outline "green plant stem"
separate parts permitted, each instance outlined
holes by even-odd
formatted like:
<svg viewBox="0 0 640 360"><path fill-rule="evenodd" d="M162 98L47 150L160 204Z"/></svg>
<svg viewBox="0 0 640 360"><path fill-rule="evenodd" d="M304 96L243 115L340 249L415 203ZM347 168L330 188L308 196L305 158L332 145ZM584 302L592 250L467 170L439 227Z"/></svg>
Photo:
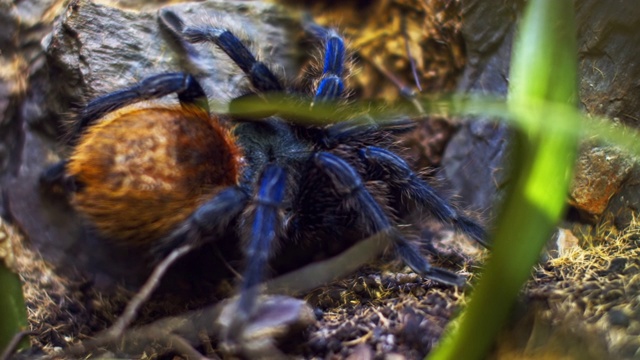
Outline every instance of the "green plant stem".
<svg viewBox="0 0 640 360"><path fill-rule="evenodd" d="M459 322L431 355L430 359L479 359L485 357L497 335L508 319L512 306L555 225L564 212L566 195L577 150L578 130L571 135L549 129L545 124L564 123L565 127L578 129L580 125L574 112L577 90L577 56L573 18L573 2L568 0L531 0L528 4L519 32L512 60L509 107L519 125L514 159L516 171L514 183L505 203L494 234L494 250L468 306ZM558 111L551 111L543 105L548 102L563 104Z"/></svg>
<svg viewBox="0 0 640 360"><path fill-rule="evenodd" d="M0 289L3 289L0 293L0 352L1 354L17 333L26 330L27 324L26 308L22 291L21 283L18 276L5 266L4 262L0 261ZM23 342L24 347L27 342Z"/></svg>

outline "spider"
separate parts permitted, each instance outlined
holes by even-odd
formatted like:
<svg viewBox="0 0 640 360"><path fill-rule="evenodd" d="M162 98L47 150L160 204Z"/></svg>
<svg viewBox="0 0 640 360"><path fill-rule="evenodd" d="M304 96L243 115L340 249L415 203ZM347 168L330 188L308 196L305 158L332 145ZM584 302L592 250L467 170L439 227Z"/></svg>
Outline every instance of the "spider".
<svg viewBox="0 0 640 360"><path fill-rule="evenodd" d="M398 153L397 135L412 130L414 122L403 117L375 123L365 116L352 117L330 125L302 125L275 113L257 119L210 114L207 96L196 78L187 72L174 72L151 76L130 87L95 98L83 108L71 134L72 153L69 158L52 166L43 173L42 182L49 184L64 184L74 207L101 237L124 247L143 247L159 258L180 244L229 243L243 251L246 260L240 287L239 313L248 317L255 307L257 294L254 290L265 278L265 270L271 268L276 273L284 273L322 257L334 255L363 239L381 232L387 233L399 257L417 274L444 284L460 286L465 279L452 272L431 266L414 242L409 241L398 229L403 217L414 211L423 211L486 246L485 232L480 225L457 210L414 172ZM186 26L176 14L166 9L159 12L159 22L181 41L189 43L214 43L246 74L256 94L285 93L313 106L337 103L347 93L343 81L347 57L344 41L336 31L315 25L309 25L310 31L322 40L324 57L321 76L309 94L288 90L266 64L258 60L234 34L225 29L208 26ZM176 94L180 105L157 105L152 100Z"/></svg>

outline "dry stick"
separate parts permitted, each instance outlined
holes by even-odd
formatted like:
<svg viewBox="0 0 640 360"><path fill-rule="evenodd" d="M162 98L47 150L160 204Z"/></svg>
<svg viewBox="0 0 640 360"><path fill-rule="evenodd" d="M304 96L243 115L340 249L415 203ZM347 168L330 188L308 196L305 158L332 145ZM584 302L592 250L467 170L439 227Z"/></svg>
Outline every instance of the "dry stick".
<svg viewBox="0 0 640 360"><path fill-rule="evenodd" d="M16 351L20 343L26 336L34 335L37 333L34 331L22 331L15 334L0 357L0 360L8 360L12 354Z"/></svg>
<svg viewBox="0 0 640 360"><path fill-rule="evenodd" d="M135 351L137 344L143 344L161 340L165 343L167 347L191 358L200 359L209 359L195 349L191 344L199 340L198 333L198 328L206 326L210 327L220 311L220 304L198 311L192 311L184 315L172 317L164 318L144 326L137 328L127 329L122 335L123 344L129 352Z"/></svg>
<svg viewBox="0 0 640 360"><path fill-rule="evenodd" d="M113 338L117 338L121 336L126 328L131 324L137 314L139 309L149 298L153 292L158 286L162 278L170 266L181 257L191 251L195 246L188 244L175 249L155 267L154 271L141 289L128 304L123 313L114 324L106 331L105 336Z"/></svg>
<svg viewBox="0 0 640 360"><path fill-rule="evenodd" d="M421 103L417 100L416 96L415 91L408 86L397 76L383 66L380 61L376 60L379 58L371 58L363 57L366 61L373 65L374 68L395 85L398 89L401 95L410 102L413 107L418 111L418 114L425 114L424 108Z"/></svg>
<svg viewBox="0 0 640 360"><path fill-rule="evenodd" d="M175 335L169 334L171 335L162 334L158 334L161 336L165 336L169 347L174 349L184 355L189 359L200 360L209 360L212 359L203 355L199 352L186 340L182 337Z"/></svg>
<svg viewBox="0 0 640 360"><path fill-rule="evenodd" d="M129 329L124 332L121 338L122 342L121 345L125 347L125 351L132 352L143 351L143 348L136 348L142 345L160 341L166 346L168 350L172 350L190 359L207 360L217 359L217 357L213 358L204 356L191 345L190 341L193 341L196 334L191 331L191 325L198 321L194 318L197 312L193 312L186 316L181 316L162 319L150 324L139 328ZM107 339L104 337L98 337L89 344L85 346L85 350L91 350L100 346L115 342L120 339ZM103 339L108 342L103 344L99 344ZM180 336L173 332L181 332ZM73 355L67 352L63 355ZM206 313L208 318L211 314ZM191 337L189 340L185 336Z"/></svg>
<svg viewBox="0 0 640 360"><path fill-rule="evenodd" d="M66 350L62 355L79 357L89 351L116 341L122 338L147 340L170 337L171 340L178 340L179 351L183 352L187 355L193 351L197 351L190 346L181 346L189 343L183 336L189 336L197 338L198 334L192 330L195 324L211 326L221 311L223 303L219 303L199 311L194 311L181 316L164 318L137 329L130 329L125 333L126 328L133 320L139 308L149 297L155 289L168 268L179 258L192 250L193 245L184 245L175 249L161 262L157 265L149 279L128 305L123 314L113 326L92 340L81 343ZM300 269L267 282L266 287L266 293L281 293L298 294L334 280L339 277L354 271L359 267L377 257L383 250L389 246L389 233L382 231L358 243L342 253L324 261L308 265ZM182 333L183 337L171 333L176 332ZM199 359L207 359L202 355L198 353Z"/></svg>
<svg viewBox="0 0 640 360"><path fill-rule="evenodd" d="M95 349L108 343L113 342L122 337L125 330L135 318L141 306L147 301L159 284L161 279L172 264L193 249L195 245L187 244L175 249L157 265L148 279L143 286L130 301L122 314L112 326L94 339L71 347L65 352L71 355L80 355L90 349Z"/></svg>
<svg viewBox="0 0 640 360"><path fill-rule="evenodd" d="M421 103L417 100L415 91L401 80L400 78L386 68L382 63L382 61L378 61L378 57L374 58L370 58L366 56L362 56L366 61L373 65L373 67L396 86L403 97L409 100L413 107L415 107L419 114L425 114L424 108ZM406 27L406 20L405 16L401 16L401 30L403 38L405 42L405 48L414 80L419 91L422 92L422 89L419 77L415 60L410 49L410 41Z"/></svg>
<svg viewBox="0 0 640 360"><path fill-rule="evenodd" d="M343 252L329 259L313 263L297 270L281 276L267 282L265 294L281 294L298 295L317 287L328 283L355 271L362 265L372 261L382 253L385 249L389 247L390 241L389 235L386 231L382 231L359 242Z"/></svg>
<svg viewBox="0 0 640 360"><path fill-rule="evenodd" d="M419 92L422 92L422 89L416 66L415 59L412 55L410 48L410 43L408 34L406 26L406 18L403 13L403 15L401 18L401 29L405 42L405 47L414 79Z"/></svg>
<svg viewBox="0 0 640 360"><path fill-rule="evenodd" d="M216 354L215 350L212 344L211 334L205 329L201 329L203 330L199 330L197 336L200 343L204 347L204 351L206 355L205 356L218 358Z"/></svg>

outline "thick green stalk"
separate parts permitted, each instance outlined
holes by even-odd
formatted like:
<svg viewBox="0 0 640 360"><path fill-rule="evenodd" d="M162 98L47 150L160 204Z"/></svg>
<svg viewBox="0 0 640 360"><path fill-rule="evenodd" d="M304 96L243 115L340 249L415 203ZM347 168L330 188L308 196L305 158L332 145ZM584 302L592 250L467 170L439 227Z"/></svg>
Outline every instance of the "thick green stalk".
<svg viewBox="0 0 640 360"><path fill-rule="evenodd" d="M6 347L17 333L27 329L27 323L26 308L22 291L21 283L17 275L7 268L3 261L0 259L0 352L1 355Z"/></svg>
<svg viewBox="0 0 640 360"><path fill-rule="evenodd" d="M514 48L510 78L509 108L519 126L516 148L514 183L497 224L494 236L494 249L466 310L455 327L431 355L430 359L479 359L485 357L498 333L505 323L522 286L527 279L554 227L564 212L565 201L576 152L580 124L575 113L577 94L577 56L573 8L573 0L530 0L527 5ZM573 122L566 126L577 128L573 134L555 131L545 125L550 122ZM557 104L552 112L544 103Z"/></svg>

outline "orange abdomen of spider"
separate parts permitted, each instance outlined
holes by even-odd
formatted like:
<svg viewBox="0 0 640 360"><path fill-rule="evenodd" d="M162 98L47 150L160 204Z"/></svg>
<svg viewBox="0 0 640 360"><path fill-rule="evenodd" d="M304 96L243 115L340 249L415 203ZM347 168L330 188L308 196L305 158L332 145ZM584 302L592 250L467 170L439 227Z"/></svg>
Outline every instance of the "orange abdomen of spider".
<svg viewBox="0 0 640 360"><path fill-rule="evenodd" d="M177 107L129 107L111 113L99 120L81 135L67 165L67 174L75 179L78 187L72 198L73 206L89 220L102 236L117 243L125 245L146 245L167 235L191 214L203 203L225 187L235 184L238 176L239 152L229 132L218 123L217 119L200 110Z"/></svg>

